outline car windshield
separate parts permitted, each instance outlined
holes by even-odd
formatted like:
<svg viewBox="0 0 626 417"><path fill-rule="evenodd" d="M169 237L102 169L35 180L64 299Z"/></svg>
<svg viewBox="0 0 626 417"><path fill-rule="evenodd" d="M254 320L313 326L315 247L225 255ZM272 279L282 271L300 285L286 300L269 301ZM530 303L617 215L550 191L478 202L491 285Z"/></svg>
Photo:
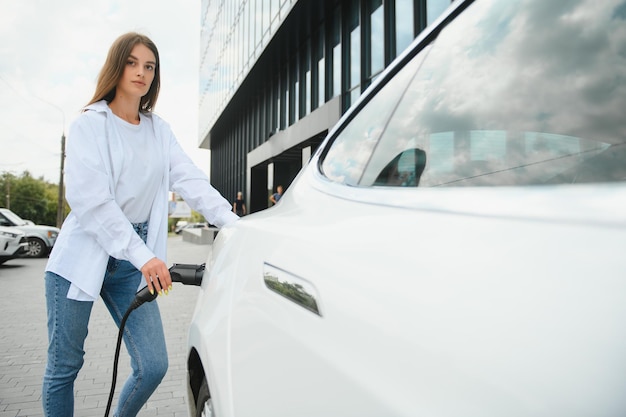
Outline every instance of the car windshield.
<svg viewBox="0 0 626 417"><path fill-rule="evenodd" d="M21 226L26 225L28 224L16 214L11 211L7 210L2 210L1 213L12 223L17 226Z"/></svg>
<svg viewBox="0 0 626 417"><path fill-rule="evenodd" d="M375 97L334 141L322 164L322 171L331 179L352 185L369 186L478 186L525 185L626 181L626 124L624 116L626 105L626 4L625 0L549 2L542 0L505 1L477 0L442 32L429 48L419 53L414 59L419 65L408 64L378 95L385 96L384 102ZM373 128L377 130L376 144L367 144L365 157L354 150ZM379 115L392 114L384 121L374 125L367 109L374 106ZM345 169L356 157L361 158L358 172L345 175Z"/></svg>

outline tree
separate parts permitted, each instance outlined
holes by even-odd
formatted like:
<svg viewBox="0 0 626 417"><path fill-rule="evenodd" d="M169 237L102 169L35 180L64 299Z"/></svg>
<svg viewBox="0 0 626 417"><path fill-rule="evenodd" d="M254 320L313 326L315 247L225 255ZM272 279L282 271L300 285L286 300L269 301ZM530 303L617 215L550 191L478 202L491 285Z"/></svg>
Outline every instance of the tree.
<svg viewBox="0 0 626 417"><path fill-rule="evenodd" d="M46 181L41 177L37 179L33 177L28 171L24 171L19 177L5 171L0 179L0 189L5 190L5 201L3 205L10 209L24 219L30 220L37 224L56 225L57 198L58 194L58 185Z"/></svg>

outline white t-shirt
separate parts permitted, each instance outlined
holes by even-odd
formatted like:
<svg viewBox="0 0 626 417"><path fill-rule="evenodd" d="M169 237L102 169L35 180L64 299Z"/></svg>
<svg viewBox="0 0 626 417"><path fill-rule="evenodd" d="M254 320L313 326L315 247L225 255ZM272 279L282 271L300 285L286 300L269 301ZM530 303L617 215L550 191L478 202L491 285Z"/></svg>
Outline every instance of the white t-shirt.
<svg viewBox="0 0 626 417"><path fill-rule="evenodd" d="M131 223L140 223L148 220L153 203L163 177L163 162L158 160L158 154L155 148L157 144L151 119L140 113L140 123L136 126L114 115L115 124L122 138L123 147L119 150L124 154L122 169L115 191L115 199L122 210Z"/></svg>

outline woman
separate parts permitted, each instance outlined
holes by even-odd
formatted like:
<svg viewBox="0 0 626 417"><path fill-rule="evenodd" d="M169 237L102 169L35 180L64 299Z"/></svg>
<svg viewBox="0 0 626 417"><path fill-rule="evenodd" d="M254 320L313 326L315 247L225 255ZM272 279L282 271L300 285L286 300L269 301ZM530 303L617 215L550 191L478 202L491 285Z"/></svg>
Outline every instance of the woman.
<svg viewBox="0 0 626 417"><path fill-rule="evenodd" d="M232 211L240 217L245 215L246 213L246 208L245 203L243 197L243 193L240 191L238 191L236 200L233 202L233 206Z"/></svg>
<svg viewBox="0 0 626 417"><path fill-rule="evenodd" d="M66 166L66 198L72 210L64 223L47 265L45 277L49 336L48 359L44 377L42 401L46 416L73 416L73 383L83 363L83 348L93 303L100 295L118 326L138 289L147 285L152 293L167 294L171 289L171 280L166 263L168 191L175 191L214 225L223 226L238 219L225 199L211 186L207 178L182 150L168 125L152 112L158 96L160 84L160 64L157 48L149 38L137 33L128 33L118 38L111 47L98 79L95 94L83 112L72 124L68 138ZM161 320L157 302L144 303L130 315L125 327L124 340L131 359L132 372L121 391L114 416L120 417L135 416L159 384L167 369L167 355Z"/></svg>

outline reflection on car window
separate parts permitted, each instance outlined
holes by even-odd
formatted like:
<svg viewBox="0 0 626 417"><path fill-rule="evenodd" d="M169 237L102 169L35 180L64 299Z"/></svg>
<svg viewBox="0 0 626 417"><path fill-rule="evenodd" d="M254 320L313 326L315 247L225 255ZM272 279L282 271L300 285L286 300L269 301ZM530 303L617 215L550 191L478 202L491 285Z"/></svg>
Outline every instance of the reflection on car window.
<svg viewBox="0 0 626 417"><path fill-rule="evenodd" d="M543 0L511 1L478 0L440 34L414 76L402 79L404 86L393 85L395 90L405 90L398 101L379 101L376 111L390 116L386 122L376 121L376 127L383 126L376 145L368 144L369 155L357 186L476 186L525 185L594 182L626 181L626 125L624 115L626 104L626 6L625 0L549 2ZM371 117L357 117L336 140L341 141L347 132L354 141L372 126ZM362 112L373 112L374 98ZM386 86L378 95L386 93Z"/></svg>
<svg viewBox="0 0 626 417"><path fill-rule="evenodd" d="M373 185L390 186L418 186L420 181L421 176L426 166L426 154L422 149L412 148L401 152L387 164L377 176Z"/></svg>
<svg viewBox="0 0 626 417"><path fill-rule="evenodd" d="M535 132L475 131L468 132L445 132L407 142L410 147L417 146L428 150L428 171L423 166L417 170L423 174L413 183L401 183L374 181L371 185L402 186L458 186L513 185L555 183L554 178L562 178L564 182L576 182L576 178L567 179L563 174L581 168L586 162L593 161L592 156L607 152L611 144L561 135ZM390 157L384 153L385 146L381 146L370 166L377 172L376 164L378 160L386 160ZM603 178L608 178L608 173L604 173ZM422 151L426 162L426 151ZM385 167L382 172L390 168Z"/></svg>
<svg viewBox="0 0 626 417"><path fill-rule="evenodd" d="M350 185L357 185L372 154L382 132L394 109L394 105L398 102L411 78L415 73L418 65L428 51L424 50L415 58L380 91L346 127L334 141L331 148L322 161L321 169L326 176L335 181Z"/></svg>

